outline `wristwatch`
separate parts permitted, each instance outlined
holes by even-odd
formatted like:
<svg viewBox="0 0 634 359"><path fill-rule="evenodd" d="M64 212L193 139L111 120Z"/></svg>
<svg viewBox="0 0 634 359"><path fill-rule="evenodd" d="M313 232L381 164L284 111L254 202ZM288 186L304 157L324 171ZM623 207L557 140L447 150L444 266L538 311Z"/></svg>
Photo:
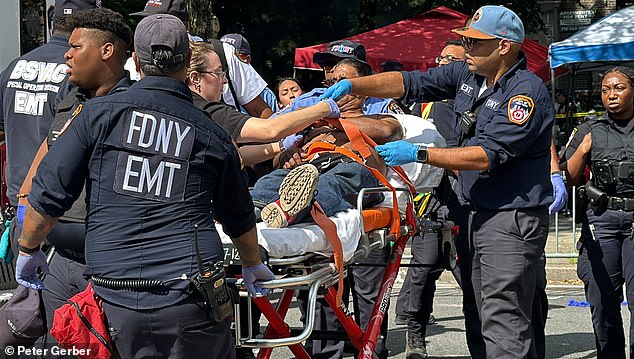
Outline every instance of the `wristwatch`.
<svg viewBox="0 0 634 359"><path fill-rule="evenodd" d="M420 145L422 146L418 146L417 156L416 161L422 163L426 163L428 159L428 155L427 148L428 147Z"/></svg>

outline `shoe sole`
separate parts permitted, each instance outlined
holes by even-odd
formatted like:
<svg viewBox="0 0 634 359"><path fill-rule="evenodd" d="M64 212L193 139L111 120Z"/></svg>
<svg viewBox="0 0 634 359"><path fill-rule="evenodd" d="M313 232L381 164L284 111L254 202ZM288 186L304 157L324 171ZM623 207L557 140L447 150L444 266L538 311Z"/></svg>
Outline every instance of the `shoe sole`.
<svg viewBox="0 0 634 359"><path fill-rule="evenodd" d="M313 165L307 164L296 168L287 174L280 186L279 193L280 197L279 204L276 202L269 204L262 209L261 216L262 220L271 228L282 228L288 225L285 213L290 217L294 217L300 212L312 204L317 186L319 176L317 168Z"/></svg>

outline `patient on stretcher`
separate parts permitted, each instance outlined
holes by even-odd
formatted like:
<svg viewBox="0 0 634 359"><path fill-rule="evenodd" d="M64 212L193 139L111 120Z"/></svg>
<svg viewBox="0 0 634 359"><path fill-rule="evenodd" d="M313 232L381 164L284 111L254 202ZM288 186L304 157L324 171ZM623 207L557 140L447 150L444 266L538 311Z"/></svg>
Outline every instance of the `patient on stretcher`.
<svg viewBox="0 0 634 359"><path fill-rule="evenodd" d="M331 244L319 226L299 221L310 217L308 210L316 195L317 202L335 224L343 246L344 260L351 258L364 230L361 226L361 214L355 207L357 194L363 188L380 186L376 178L360 164L340 154L321 153L310 160L300 155L310 148L311 139L319 135L327 142L350 147L348 138L343 131L336 130L333 124L320 123L311 129L301 149L287 151L276 158L276 165L284 170L277 170L260 179L251 193L255 203L261 209L270 204L266 217L268 225L259 222L257 227L259 243L273 259L312 253L329 256L332 252ZM445 147L445 141L436 130L433 124L418 117L409 115L385 115L366 116L361 113L362 98L350 97L347 105L340 104L343 118L356 123L358 128L378 143L382 143L402 138L412 143L441 147ZM442 169L419 163L411 163L401 167L419 192L428 191L438 185L443 173ZM385 166L380 156L370 158L365 162L385 175ZM387 169L387 178L394 187L407 187L404 183L391 169ZM354 69L342 64L337 75L341 77L356 75ZM404 214L407 193L397 192L399 211ZM392 193L387 193L380 207L393 207ZM231 243L218 225L223 243ZM283 230L276 229L290 222L297 224ZM298 167L311 162L313 166ZM296 168L292 175L288 175L292 168Z"/></svg>
<svg viewBox="0 0 634 359"><path fill-rule="evenodd" d="M391 115L365 116L361 110L366 97L348 95L343 101L340 120L332 122L321 121L304 131L304 142L301 148L286 150L275 158L274 163L280 168L258 180L251 192L252 197L256 206L262 207L261 218L270 228L281 228L300 221L306 217L314 199L328 217L355 207L357 196L361 189L379 186L379 182L371 170L376 170L383 176L386 172L386 166L382 159L364 139L362 133L378 144L385 143L402 138L403 132L400 123ZM341 63L335 69L335 75L338 79L356 77L358 73L356 68L346 63ZM376 203L380 202L382 198L376 194L368 201Z"/></svg>

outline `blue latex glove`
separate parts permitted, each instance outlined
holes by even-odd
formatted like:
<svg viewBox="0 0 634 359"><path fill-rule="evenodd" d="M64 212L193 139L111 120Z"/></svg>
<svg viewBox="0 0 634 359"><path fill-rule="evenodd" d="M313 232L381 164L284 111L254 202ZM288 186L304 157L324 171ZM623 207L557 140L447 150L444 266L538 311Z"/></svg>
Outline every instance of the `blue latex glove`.
<svg viewBox="0 0 634 359"><path fill-rule="evenodd" d="M346 79L344 79L327 88L323 94L318 99L330 99L337 100L346 95L352 93L352 85L350 81Z"/></svg>
<svg viewBox="0 0 634 359"><path fill-rule="evenodd" d="M27 207L25 206L27 205L19 204L18 203L17 208L16 217L18 221L19 227L21 230L23 227L24 218L25 216Z"/></svg>
<svg viewBox="0 0 634 359"><path fill-rule="evenodd" d="M250 296L254 297L267 296L269 289L260 287L254 284L257 281L267 281L275 279L274 274L263 264L261 263L256 266L242 269L242 275L244 283L248 292Z"/></svg>
<svg viewBox="0 0 634 359"><path fill-rule="evenodd" d="M567 199L568 195L564 181L560 173L555 173L551 175L551 181L553 188L553 193L554 199L553 203L549 207L549 213L553 214L561 210L565 206Z"/></svg>
<svg viewBox="0 0 634 359"><path fill-rule="evenodd" d="M325 102L329 105L330 109L330 114L326 117L329 118L339 118L340 116L340 110L335 100L331 99L327 99L323 100Z"/></svg>
<svg viewBox="0 0 634 359"><path fill-rule="evenodd" d="M303 139L303 135L292 134L280 140L280 146L282 150L291 148L296 147L297 143L301 141Z"/></svg>
<svg viewBox="0 0 634 359"><path fill-rule="evenodd" d="M38 268L45 274L49 273L48 265L46 261L46 256L43 251L39 250L39 251L31 254L19 253L16 264L16 271L15 269L17 283L36 290L41 290L45 288L43 282L39 277L37 272Z"/></svg>
<svg viewBox="0 0 634 359"><path fill-rule="evenodd" d="M378 154L384 158L385 162L388 166L395 166L417 161L418 146L402 140L398 141L390 142L384 145L379 145L374 148Z"/></svg>

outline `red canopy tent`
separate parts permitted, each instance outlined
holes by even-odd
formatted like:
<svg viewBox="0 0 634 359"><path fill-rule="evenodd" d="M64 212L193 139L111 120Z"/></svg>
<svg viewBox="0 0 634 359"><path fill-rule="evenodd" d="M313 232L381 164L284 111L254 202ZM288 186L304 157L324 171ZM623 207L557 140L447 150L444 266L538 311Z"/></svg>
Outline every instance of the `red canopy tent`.
<svg viewBox="0 0 634 359"><path fill-rule="evenodd" d="M446 41L459 38L450 30L463 26L468 16L454 10L442 6L408 19L397 22L377 29L352 36L347 38L365 45L367 54L367 61L376 73L381 71L381 63L390 60L398 61L403 64L405 70L425 70L430 67L436 67L434 59L438 56ZM532 40L525 40L522 49L528 57L528 68L535 73L545 82L550 81L550 76L548 60L548 48ZM312 60L314 52L326 51L327 43L295 49L294 68L299 69L321 69Z"/></svg>

